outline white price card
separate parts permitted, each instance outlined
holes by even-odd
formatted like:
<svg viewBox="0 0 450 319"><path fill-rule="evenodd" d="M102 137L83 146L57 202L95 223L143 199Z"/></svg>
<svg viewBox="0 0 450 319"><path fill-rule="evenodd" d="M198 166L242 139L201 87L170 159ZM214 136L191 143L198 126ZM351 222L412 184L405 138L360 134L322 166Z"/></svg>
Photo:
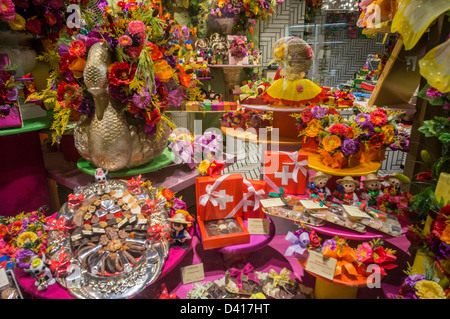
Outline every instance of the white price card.
<svg viewBox="0 0 450 319"><path fill-rule="evenodd" d="M5 286L9 285L9 280L7 276L6 272L4 268L0 268L0 288L4 287Z"/></svg>
<svg viewBox="0 0 450 319"><path fill-rule="evenodd" d="M301 202L302 206L304 206L306 210L324 209L324 207L319 205L321 204L312 200L300 200L300 204Z"/></svg>
<svg viewBox="0 0 450 319"><path fill-rule="evenodd" d="M261 205L265 208L275 207L286 206L286 205L281 199L281 198L276 197L278 198L261 199L260 201Z"/></svg>
<svg viewBox="0 0 450 319"><path fill-rule="evenodd" d="M309 254L305 270L330 280L333 280L335 272L337 261L335 258L327 257L317 252L313 251L309 251Z"/></svg>
<svg viewBox="0 0 450 319"><path fill-rule="evenodd" d="M199 281L204 280L205 277L204 272L203 263L187 266L181 268L181 272L182 280L183 284L186 284Z"/></svg>
<svg viewBox="0 0 450 319"><path fill-rule="evenodd" d="M359 208L359 207L351 205L342 205L342 206L346 212L350 217L357 218L371 218L371 216L366 213Z"/></svg>
<svg viewBox="0 0 450 319"><path fill-rule="evenodd" d="M269 233L269 219L265 218L248 218L247 221L247 228L250 234L261 235L268 235Z"/></svg>

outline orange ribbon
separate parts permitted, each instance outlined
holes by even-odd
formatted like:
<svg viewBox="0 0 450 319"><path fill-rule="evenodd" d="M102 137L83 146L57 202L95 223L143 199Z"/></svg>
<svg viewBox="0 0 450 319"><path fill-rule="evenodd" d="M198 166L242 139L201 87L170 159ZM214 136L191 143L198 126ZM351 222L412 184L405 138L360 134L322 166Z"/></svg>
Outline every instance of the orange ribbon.
<svg viewBox="0 0 450 319"><path fill-rule="evenodd" d="M320 154L322 157L322 163L327 166L334 168L341 168L344 166L345 162L345 158L341 152L337 152L333 155L326 151L322 151Z"/></svg>
<svg viewBox="0 0 450 319"><path fill-rule="evenodd" d="M343 279L352 280L352 277L347 276L358 276L358 273L354 263L356 262L356 254L355 250L350 247L346 244L338 244L335 250L333 250L328 246L324 248L322 254L325 256L333 258L337 260L337 262L334 276Z"/></svg>

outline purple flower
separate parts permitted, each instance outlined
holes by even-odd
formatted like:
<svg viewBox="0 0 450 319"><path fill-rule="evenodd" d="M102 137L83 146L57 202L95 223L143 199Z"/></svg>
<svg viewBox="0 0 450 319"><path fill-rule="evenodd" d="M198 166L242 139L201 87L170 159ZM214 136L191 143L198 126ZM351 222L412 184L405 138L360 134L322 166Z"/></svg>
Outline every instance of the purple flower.
<svg viewBox="0 0 450 319"><path fill-rule="evenodd" d="M450 244L449 246L446 242L438 240L434 240L430 245L430 248L436 256L436 258L439 262L442 259L446 259L450 257Z"/></svg>
<svg viewBox="0 0 450 319"><path fill-rule="evenodd" d="M432 98L438 98L443 96L443 93L442 93L435 88L433 87L431 87L427 90L426 95L427 97Z"/></svg>
<svg viewBox="0 0 450 319"><path fill-rule="evenodd" d="M17 88L15 87L12 88L8 90L7 100L12 102L17 100L18 96L18 92L19 92Z"/></svg>
<svg viewBox="0 0 450 319"><path fill-rule="evenodd" d="M314 117L315 118L320 120L321 119L327 114L327 109L323 107L316 106L312 108L311 111Z"/></svg>
<svg viewBox="0 0 450 319"><path fill-rule="evenodd" d="M16 262L19 267L25 269L29 269L31 262L32 257L35 256L35 253L28 249L26 249L19 253L16 258Z"/></svg>
<svg viewBox="0 0 450 319"><path fill-rule="evenodd" d="M358 140L355 140L347 138L348 139L344 139L341 146L341 150L344 156L349 156L357 153L360 149L360 144Z"/></svg>
<svg viewBox="0 0 450 319"><path fill-rule="evenodd" d="M156 126L155 124L151 125L147 125L147 123L144 127L144 133L148 135L154 135L156 132Z"/></svg>
<svg viewBox="0 0 450 319"><path fill-rule="evenodd" d="M322 249L322 253L325 247L329 247L331 250L335 250L337 245L336 241L332 238L333 239L329 239L325 241L324 241Z"/></svg>
<svg viewBox="0 0 450 319"><path fill-rule="evenodd" d="M121 102L122 103L124 103L128 102L128 97L126 93L122 91L121 92L121 87L112 85L110 85L109 88L111 94L111 98L112 98Z"/></svg>
<svg viewBox="0 0 450 319"><path fill-rule="evenodd" d="M370 123L370 115L366 113L361 113L357 115L355 119L358 125L365 125L366 123Z"/></svg>
<svg viewBox="0 0 450 319"><path fill-rule="evenodd" d="M38 220L39 222L39 215L35 214L31 214L28 219L29 220L29 224L32 224L37 222Z"/></svg>
<svg viewBox="0 0 450 319"><path fill-rule="evenodd" d="M181 29L183 36L186 39L188 39L190 35L188 27L185 25L183 25Z"/></svg>
<svg viewBox="0 0 450 319"><path fill-rule="evenodd" d="M93 115L95 110L95 105L92 99L84 98L80 104L78 111L79 112L82 114L87 115L90 119Z"/></svg>
<svg viewBox="0 0 450 319"><path fill-rule="evenodd" d="M92 46L96 43L101 41L100 39L93 37L87 37L86 40L85 45L86 47L90 47Z"/></svg>
<svg viewBox="0 0 450 319"><path fill-rule="evenodd" d="M373 126L370 122L366 122L366 123L360 126L360 127L362 134L363 137L368 138L374 134L374 130Z"/></svg>
<svg viewBox="0 0 450 319"><path fill-rule="evenodd" d="M147 88L143 88L142 92L140 93L135 93L133 96L133 103L139 108L144 109L146 106L150 105L152 98Z"/></svg>
<svg viewBox="0 0 450 319"><path fill-rule="evenodd" d="M418 281L425 280L425 276L421 274L416 274L414 275L409 276L405 279L405 283L411 287L413 288L414 286Z"/></svg>
<svg viewBox="0 0 450 319"><path fill-rule="evenodd" d="M64 56L62 55L68 54L68 50L69 48L66 44L62 43L58 46L58 53L60 56Z"/></svg>
<svg viewBox="0 0 450 319"><path fill-rule="evenodd" d="M186 97L186 93L184 90L178 89L174 89L176 90L172 90L168 95L169 100L171 104L172 105L177 107L181 105L181 100Z"/></svg>
<svg viewBox="0 0 450 319"><path fill-rule="evenodd" d="M10 107L8 106L4 106L0 108L0 118L4 118L10 114Z"/></svg>

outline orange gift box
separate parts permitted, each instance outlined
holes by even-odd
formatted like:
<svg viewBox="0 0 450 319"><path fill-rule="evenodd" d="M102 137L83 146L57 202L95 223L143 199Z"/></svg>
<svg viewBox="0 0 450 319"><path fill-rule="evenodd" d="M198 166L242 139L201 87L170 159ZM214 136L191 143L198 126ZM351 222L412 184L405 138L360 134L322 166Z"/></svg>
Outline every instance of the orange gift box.
<svg viewBox="0 0 450 319"><path fill-rule="evenodd" d="M278 193L280 187L284 187L284 194L301 195L305 194L307 180L308 158L308 154L304 152L293 152L271 151L265 151L264 168L264 179L267 183L267 192L274 192Z"/></svg>
<svg viewBox="0 0 450 319"><path fill-rule="evenodd" d="M267 182L259 180L250 180L244 179L244 183L243 187L244 189L243 219L254 218L265 218L265 214L262 210L262 206L260 202L261 199L267 198L267 189L266 191Z"/></svg>
<svg viewBox="0 0 450 319"><path fill-rule="evenodd" d="M250 243L250 235L242 220L243 208L243 178L241 174L228 174L230 175L208 176L200 177L196 178L197 216L197 221L201 234L204 249L211 249L246 243ZM204 223L213 220L229 219L234 218L242 231L214 236L209 236Z"/></svg>

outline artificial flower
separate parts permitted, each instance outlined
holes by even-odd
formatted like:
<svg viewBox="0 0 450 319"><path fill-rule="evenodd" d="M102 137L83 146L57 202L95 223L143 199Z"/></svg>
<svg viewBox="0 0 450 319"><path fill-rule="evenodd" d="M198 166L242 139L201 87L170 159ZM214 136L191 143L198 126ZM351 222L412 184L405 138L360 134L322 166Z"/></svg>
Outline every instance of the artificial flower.
<svg viewBox="0 0 450 319"><path fill-rule="evenodd" d="M80 56L84 56L86 52L86 48L84 42L80 40L76 40L72 42L69 47L69 51L68 51L70 56L75 57Z"/></svg>
<svg viewBox="0 0 450 319"><path fill-rule="evenodd" d="M26 21L21 15L17 14L16 13L14 20L8 21L8 24L12 30L19 31L25 30L26 26Z"/></svg>
<svg viewBox="0 0 450 319"><path fill-rule="evenodd" d="M322 127L320 123L317 119L314 118L309 122L307 126L301 133L303 135L309 137L317 137L322 129Z"/></svg>
<svg viewBox="0 0 450 319"><path fill-rule="evenodd" d="M168 82L171 77L172 79L173 74L174 74L173 70L170 66L166 60L162 60L153 64L155 71L155 75L158 77L161 82Z"/></svg>
<svg viewBox="0 0 450 319"><path fill-rule="evenodd" d="M174 197L174 193L168 189L166 188L164 188L161 192L162 196L163 196L169 201L173 199Z"/></svg>
<svg viewBox="0 0 450 319"><path fill-rule="evenodd" d="M57 92L57 98L63 107L70 107L76 109L79 107L83 99L82 91L79 85L75 83L67 83L63 81L59 84Z"/></svg>
<svg viewBox="0 0 450 319"><path fill-rule="evenodd" d="M416 293L419 297L421 299L446 299L446 297L444 291L440 285L437 282L429 280L421 280L416 283L414 287L416 289Z"/></svg>
<svg viewBox="0 0 450 319"><path fill-rule="evenodd" d="M19 267L23 269L29 269L32 259L35 255L35 253L29 249L24 249L26 250L22 250L16 257L16 262Z"/></svg>
<svg viewBox="0 0 450 319"><path fill-rule="evenodd" d="M133 95L133 101L134 105L141 109L143 109L151 104L152 98L147 88L143 88L142 91Z"/></svg>
<svg viewBox="0 0 450 319"><path fill-rule="evenodd" d="M344 139L341 146L341 150L344 156L348 156L353 155L359 152L360 148L360 144L359 140L355 139L345 138L347 139Z"/></svg>
<svg viewBox="0 0 450 319"><path fill-rule="evenodd" d="M357 248L355 252L356 252L356 256L358 261L363 262L366 260L371 260L373 255L373 253L372 246L367 242L365 242L360 245Z"/></svg>
<svg viewBox="0 0 450 319"><path fill-rule="evenodd" d="M362 137L366 138L370 138L374 133L374 129L372 124L368 121L363 124L362 124L360 128L362 136Z"/></svg>
<svg viewBox="0 0 450 319"><path fill-rule="evenodd" d="M157 45L151 42L147 42L147 44L146 46L152 60L154 62L161 60L164 56Z"/></svg>
<svg viewBox="0 0 450 319"><path fill-rule="evenodd" d="M317 231L311 230L309 236L310 244L312 248L316 248L320 246L320 240L316 232Z"/></svg>
<svg viewBox="0 0 450 319"><path fill-rule="evenodd" d="M441 237L440 235L440 240L448 244L450 244L450 224L449 224L445 226L447 227L443 230Z"/></svg>
<svg viewBox="0 0 450 319"><path fill-rule="evenodd" d="M26 231L19 235L16 242L17 246L21 248L28 248L32 246L38 239L38 237L36 233L30 231Z"/></svg>
<svg viewBox="0 0 450 319"><path fill-rule="evenodd" d="M131 45L132 45L132 41L131 37L130 37L127 35L122 35L119 39L119 45L123 47L127 47Z"/></svg>
<svg viewBox="0 0 450 319"><path fill-rule="evenodd" d="M328 135L324 137L321 142L325 151L329 152L333 152L334 151L341 146L341 139L336 135Z"/></svg>
<svg viewBox="0 0 450 319"><path fill-rule="evenodd" d="M315 118L319 120L320 120L327 115L327 108L318 106L314 106L311 110L312 113L314 117Z"/></svg>
<svg viewBox="0 0 450 319"><path fill-rule="evenodd" d="M382 126L387 124L387 116L385 112L381 111L374 111L369 114L371 123L376 126Z"/></svg>
<svg viewBox="0 0 450 319"><path fill-rule="evenodd" d="M32 17L34 18L30 18L26 24L26 29L32 33L36 35L38 35L42 33L42 25L40 21L37 17Z"/></svg>
<svg viewBox="0 0 450 319"><path fill-rule="evenodd" d="M380 133L375 133L377 134L373 134L368 143L370 149L378 149L382 147L384 143L385 139L385 135Z"/></svg>
<svg viewBox="0 0 450 319"><path fill-rule="evenodd" d="M313 114L310 109L306 108L306 110L305 108L301 114L301 118L303 122L307 123L313 119Z"/></svg>
<svg viewBox="0 0 450 319"><path fill-rule="evenodd" d="M145 25L142 21L134 20L135 21L131 21L128 25L128 31L131 35L135 35L139 33L143 33L145 30Z"/></svg>
<svg viewBox="0 0 450 319"><path fill-rule="evenodd" d="M146 113L146 124L149 125L153 125L159 122L161 118L161 114L158 108L154 108L150 113L151 114Z"/></svg>
<svg viewBox="0 0 450 319"><path fill-rule="evenodd" d="M210 162L208 160L204 160L199 164L198 168L199 172L203 175L205 175L207 172L210 165Z"/></svg>
<svg viewBox="0 0 450 319"><path fill-rule="evenodd" d="M126 62L125 61L123 62L117 62L113 63L110 70L109 75L110 84L117 86L127 86L133 79L136 71L135 67L131 66Z"/></svg>
<svg viewBox="0 0 450 319"><path fill-rule="evenodd" d="M50 26L54 26L57 22L56 16L51 12L49 11L45 13L44 16L48 25Z"/></svg>
<svg viewBox="0 0 450 319"><path fill-rule="evenodd" d="M329 133L338 135L342 136L346 136L346 135L348 131L348 127L344 124L333 124L333 125L329 127L328 131Z"/></svg>
<svg viewBox="0 0 450 319"><path fill-rule="evenodd" d="M75 58L73 59L71 59L71 61L68 67L69 70L72 71L73 77L77 79L82 77L86 65L86 61L83 57L79 56L75 56Z"/></svg>
<svg viewBox="0 0 450 319"><path fill-rule="evenodd" d="M59 62L60 70L63 74L64 73L68 70L69 66L74 58L67 53L68 54L61 55L60 58Z"/></svg>
<svg viewBox="0 0 450 319"><path fill-rule="evenodd" d="M395 135L394 129L393 126L389 125L386 125L381 128L381 132L383 133L385 137L384 144L390 144L393 142Z"/></svg>

